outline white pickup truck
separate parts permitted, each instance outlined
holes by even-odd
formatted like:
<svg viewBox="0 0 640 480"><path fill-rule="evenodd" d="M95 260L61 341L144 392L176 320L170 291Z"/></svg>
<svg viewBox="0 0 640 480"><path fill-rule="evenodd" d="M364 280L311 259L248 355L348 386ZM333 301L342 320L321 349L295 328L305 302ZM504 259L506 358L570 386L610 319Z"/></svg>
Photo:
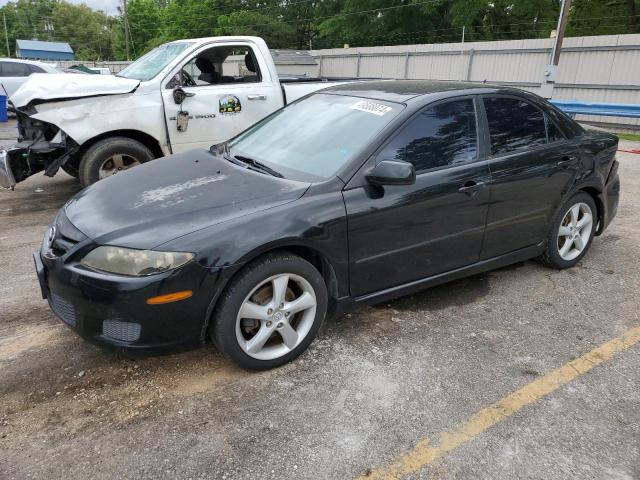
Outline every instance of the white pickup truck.
<svg viewBox="0 0 640 480"><path fill-rule="evenodd" d="M152 159L198 147L207 147L227 140L286 104L314 91L343 82L324 79L294 78L280 79L266 42L256 37L238 36L234 37L216 37L176 41L159 46L114 76L96 75L34 74L10 99L10 107L15 111L18 121L18 143L5 151L0 151L0 186L8 188L40 171L52 177L60 168L79 179L84 186Z"/></svg>

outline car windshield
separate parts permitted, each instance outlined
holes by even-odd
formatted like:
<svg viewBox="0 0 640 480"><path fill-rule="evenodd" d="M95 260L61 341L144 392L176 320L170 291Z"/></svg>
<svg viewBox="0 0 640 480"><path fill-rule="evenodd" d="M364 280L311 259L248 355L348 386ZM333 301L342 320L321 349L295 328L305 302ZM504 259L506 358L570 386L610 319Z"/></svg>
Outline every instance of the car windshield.
<svg viewBox="0 0 640 480"><path fill-rule="evenodd" d="M314 181L331 178L375 137L404 107L400 104L340 95L324 94L316 94L292 104L272 115L229 142L229 153L233 156L249 158L266 165L287 177Z"/></svg>
<svg viewBox="0 0 640 480"><path fill-rule="evenodd" d="M180 55L184 51L194 43L191 42L177 42L162 45L152 50L118 73L117 76L126 78L135 79L142 81L148 81L154 77L172 61Z"/></svg>

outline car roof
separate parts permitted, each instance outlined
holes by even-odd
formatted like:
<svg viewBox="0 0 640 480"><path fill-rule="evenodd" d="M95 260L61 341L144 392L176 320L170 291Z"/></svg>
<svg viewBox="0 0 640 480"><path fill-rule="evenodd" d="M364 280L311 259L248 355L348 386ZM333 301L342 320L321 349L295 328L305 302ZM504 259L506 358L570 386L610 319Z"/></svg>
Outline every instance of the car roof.
<svg viewBox="0 0 640 480"><path fill-rule="evenodd" d="M1 57L0 61L13 62L17 63L30 64L40 66L44 66L53 67L53 65L41 61L24 59L15 58Z"/></svg>
<svg viewBox="0 0 640 480"><path fill-rule="evenodd" d="M367 81L347 83L322 90L322 93L328 93L369 98L377 100L403 103L420 102L424 101L426 96L448 92L459 94L486 93L522 93L521 91L511 87L481 83L475 83L463 81L408 80L381 80L377 81Z"/></svg>

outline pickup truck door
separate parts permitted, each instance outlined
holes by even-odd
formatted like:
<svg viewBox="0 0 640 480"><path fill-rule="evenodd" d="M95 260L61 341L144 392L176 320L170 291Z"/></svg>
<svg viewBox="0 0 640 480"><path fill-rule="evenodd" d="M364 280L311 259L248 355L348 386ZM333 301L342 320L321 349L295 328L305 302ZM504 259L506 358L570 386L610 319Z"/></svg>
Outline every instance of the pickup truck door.
<svg viewBox="0 0 640 480"><path fill-rule="evenodd" d="M162 86L162 93L169 140L174 153L200 147L206 148L229 139L283 106L283 96L277 77L270 70L265 60L257 49L253 48L250 43L218 43L206 46L196 52L165 80ZM188 96L180 106L173 101L173 88L176 83L176 75L182 71L182 87ZM186 130L180 132L177 127L177 116L180 111L187 112L189 118ZM230 50L234 54L223 58Z"/></svg>

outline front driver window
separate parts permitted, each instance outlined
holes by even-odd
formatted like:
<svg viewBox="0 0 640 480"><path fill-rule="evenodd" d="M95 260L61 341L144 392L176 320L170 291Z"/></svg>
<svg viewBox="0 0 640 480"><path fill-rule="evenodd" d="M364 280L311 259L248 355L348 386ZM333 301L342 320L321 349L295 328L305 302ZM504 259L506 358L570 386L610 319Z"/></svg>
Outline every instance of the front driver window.
<svg viewBox="0 0 640 480"><path fill-rule="evenodd" d="M261 75L255 54L251 48L246 46L222 46L210 48L200 52L186 64L182 68L181 72L172 78L166 88L172 88L180 84L187 87L191 87L217 85L253 83L261 81Z"/></svg>
<svg viewBox="0 0 640 480"><path fill-rule="evenodd" d="M472 162L477 158L477 133L475 111L472 99L462 99L438 104L425 109L408 123L377 156L377 161L388 160L402 160L414 164L417 173L432 169Z"/></svg>

